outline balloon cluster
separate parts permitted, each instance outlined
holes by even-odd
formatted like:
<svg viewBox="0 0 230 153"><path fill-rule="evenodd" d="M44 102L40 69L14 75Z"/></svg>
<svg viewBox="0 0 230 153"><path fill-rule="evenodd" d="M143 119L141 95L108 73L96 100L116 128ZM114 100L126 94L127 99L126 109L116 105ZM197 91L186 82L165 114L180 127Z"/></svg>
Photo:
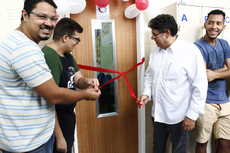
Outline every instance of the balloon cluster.
<svg viewBox="0 0 230 153"><path fill-rule="evenodd" d="M80 13L81 12L85 9L86 5L86 1L84 0L54 0L55 4L58 6L57 10L57 14L60 15L66 15L67 13L76 14Z"/></svg>
<svg viewBox="0 0 230 153"><path fill-rule="evenodd" d="M155 4L149 4L153 1L145 0L136 0L135 3L127 7L124 13L126 17L130 19L136 17L141 11L145 11L150 19L155 17L156 15L161 14L160 10L153 5ZM67 13L76 14L80 13L85 9L86 5L86 0L54 0L54 1L58 7L57 10L57 14L60 15L66 15ZM93 0L95 4L99 7L105 7L109 4L109 0ZM129 1L127 0L122 0L125 1Z"/></svg>
<svg viewBox="0 0 230 153"><path fill-rule="evenodd" d="M156 15L161 14L160 10L153 5L155 4L150 4L152 1L149 2L148 0L136 0L135 4L133 4L127 7L124 13L127 18L130 19L131 19L137 16L141 11L145 11L147 14L149 18L150 19L155 17Z"/></svg>

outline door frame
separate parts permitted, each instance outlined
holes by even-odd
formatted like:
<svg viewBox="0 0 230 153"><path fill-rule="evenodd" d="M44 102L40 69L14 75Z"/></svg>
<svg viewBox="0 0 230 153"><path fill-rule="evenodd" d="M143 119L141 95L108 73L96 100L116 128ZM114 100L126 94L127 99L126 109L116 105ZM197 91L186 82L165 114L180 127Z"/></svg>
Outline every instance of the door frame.
<svg viewBox="0 0 230 153"><path fill-rule="evenodd" d="M138 16L137 14L136 21L136 35L137 53L137 62L140 62L145 55L144 33L144 12L140 12ZM138 112L138 153L145 153L146 147L145 142L146 138L145 129L145 105L141 111L137 106ZM140 65L142 66L137 67L137 97L138 97L143 93L144 87L143 85L144 83L145 64ZM78 147L77 130L77 126L75 126L75 139L73 148L74 152L74 153L78 153Z"/></svg>
<svg viewBox="0 0 230 153"><path fill-rule="evenodd" d="M136 18L136 35L137 53L137 62L141 61L144 56L145 58L145 54L144 31L145 28L143 23L145 22L144 19L144 12L140 12L138 16ZM145 122L145 107L144 105L141 111L138 107L138 153L145 153L146 149L146 145L145 142L146 138L145 127L146 129ZM144 78L145 68L145 64L140 65L142 66L137 67L137 97L141 96L144 90Z"/></svg>

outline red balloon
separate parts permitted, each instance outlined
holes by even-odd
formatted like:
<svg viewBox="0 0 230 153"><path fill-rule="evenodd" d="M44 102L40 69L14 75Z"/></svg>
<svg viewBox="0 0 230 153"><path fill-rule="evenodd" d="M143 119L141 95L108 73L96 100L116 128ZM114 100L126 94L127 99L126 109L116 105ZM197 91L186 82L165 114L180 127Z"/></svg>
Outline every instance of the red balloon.
<svg viewBox="0 0 230 153"><path fill-rule="evenodd" d="M109 0L94 0L94 3L99 7L105 7L109 4Z"/></svg>
<svg viewBox="0 0 230 153"><path fill-rule="evenodd" d="M149 5L149 1L147 0L136 0L135 4L138 10L143 10L147 9Z"/></svg>

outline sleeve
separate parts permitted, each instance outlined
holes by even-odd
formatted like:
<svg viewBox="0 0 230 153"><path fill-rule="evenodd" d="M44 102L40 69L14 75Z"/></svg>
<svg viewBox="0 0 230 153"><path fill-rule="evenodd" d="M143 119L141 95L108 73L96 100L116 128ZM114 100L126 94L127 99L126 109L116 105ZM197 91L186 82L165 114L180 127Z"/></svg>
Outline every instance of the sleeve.
<svg viewBox="0 0 230 153"><path fill-rule="evenodd" d="M50 48L50 49L46 47L45 47L41 50L44 52L44 56L47 64L49 68L51 71L51 73L57 85L59 86L61 74L62 74L63 68L59 57L54 50Z"/></svg>
<svg viewBox="0 0 230 153"><path fill-rule="evenodd" d="M31 43L31 44L23 46L24 47L19 48L13 52L11 62L12 67L17 74L32 88L40 85L52 78L52 76L48 67L45 61L44 56L44 55L39 47L40 46L35 45Z"/></svg>
<svg viewBox="0 0 230 153"><path fill-rule="evenodd" d="M72 56L73 60L73 61L75 72L78 72L80 70L75 59L74 58L71 53L68 53Z"/></svg>
<svg viewBox="0 0 230 153"><path fill-rule="evenodd" d="M150 55L149 62L149 64L146 70L145 75L144 87L144 91L143 93L144 95L148 95L149 99L150 101L152 97L152 77L151 73L150 69L151 70L150 66L152 62L151 54L152 56L153 52L153 50Z"/></svg>
<svg viewBox="0 0 230 153"><path fill-rule="evenodd" d="M201 53L203 57L203 62L206 63L207 63L206 57L207 58L204 50L204 46L200 43L200 40L198 40L198 41L194 43L198 48Z"/></svg>
<svg viewBox="0 0 230 153"><path fill-rule="evenodd" d="M198 48L194 45L193 50L194 50L190 56L189 66L187 70L188 72L188 78L190 83L191 89L191 98L189 108L187 112L186 116L194 120L195 120L198 118L199 114L204 114L204 108L206 100L207 95L207 91L208 83L207 79L205 66L203 62L202 56Z"/></svg>
<svg viewBox="0 0 230 153"><path fill-rule="evenodd" d="M228 58L230 58L230 47L227 41L223 40L222 39L223 43L222 41L225 51L225 56L226 60Z"/></svg>

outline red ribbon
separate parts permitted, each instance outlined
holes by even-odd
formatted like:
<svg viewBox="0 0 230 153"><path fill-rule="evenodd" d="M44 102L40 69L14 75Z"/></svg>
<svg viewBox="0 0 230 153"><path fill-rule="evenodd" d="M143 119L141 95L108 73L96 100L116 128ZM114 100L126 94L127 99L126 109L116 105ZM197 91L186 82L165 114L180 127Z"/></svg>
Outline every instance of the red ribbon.
<svg viewBox="0 0 230 153"><path fill-rule="evenodd" d="M105 85L110 83L111 82L117 79L122 76L124 77L129 89L130 93L133 98L137 100L139 105L142 106L142 104L140 104L140 102L136 97L132 89L129 84L128 80L125 74L126 73L130 71L135 68L144 63L145 59L143 56L142 61L143 62L138 63L130 69L129 70L124 72L120 72L113 70L102 68L95 67L82 65L78 64L79 68L82 69L94 71L103 72L111 73L115 73L119 74L118 76L110 80L104 84L97 88L99 89Z"/></svg>

